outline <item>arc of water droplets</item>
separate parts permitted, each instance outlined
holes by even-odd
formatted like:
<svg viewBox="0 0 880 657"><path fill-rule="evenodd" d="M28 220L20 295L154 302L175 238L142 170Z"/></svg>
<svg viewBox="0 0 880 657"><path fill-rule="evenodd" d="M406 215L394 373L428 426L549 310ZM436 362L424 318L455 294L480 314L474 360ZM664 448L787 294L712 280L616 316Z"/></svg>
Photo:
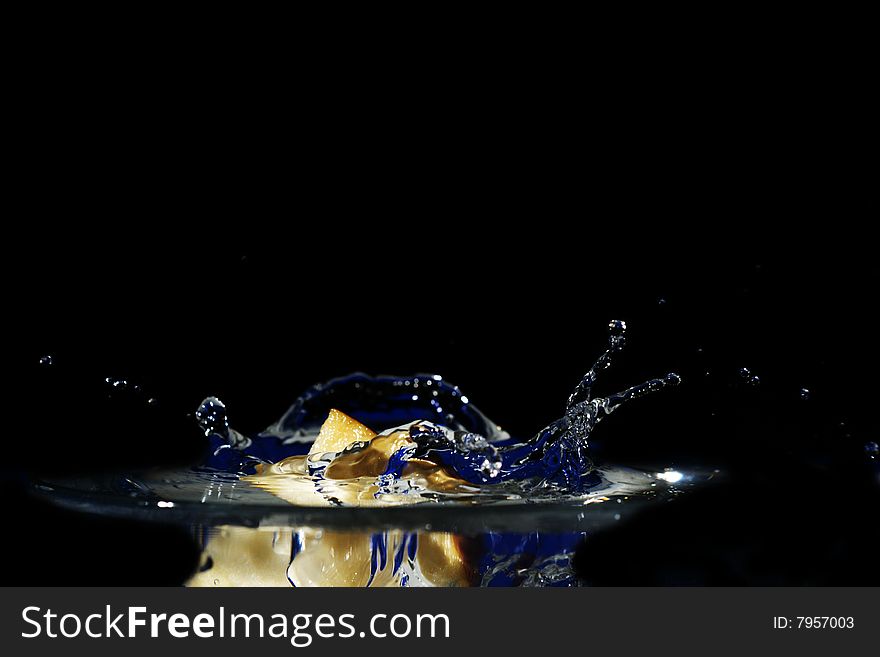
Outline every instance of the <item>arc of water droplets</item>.
<svg viewBox="0 0 880 657"><path fill-rule="evenodd" d="M660 390L669 385L678 385L681 381L680 376L674 373L669 373L665 377L652 379L641 384L633 386L622 392L613 394L603 398L592 400L592 388L598 377L598 373L611 367L613 354L622 350L625 345L625 337L626 325L624 321L618 320L613 320L608 324L609 334L609 346L600 356L584 376L569 397L566 408L566 415L577 415L586 403L593 401L593 405L597 411L601 410L606 415L611 413L623 403Z"/></svg>
<svg viewBox="0 0 880 657"><path fill-rule="evenodd" d="M588 452L588 439L595 425L604 417L626 402L680 383L681 379L677 374L669 373L665 377L653 379L606 397L592 398L592 388L598 377L598 373L610 367L613 355L624 347L626 324L619 319L609 323L609 346L584 376L569 397L565 415L551 424L527 442L503 446L498 450L499 470L493 476L496 480L538 478L544 481L561 483L570 489L579 490L588 485L588 476L593 470L593 463ZM476 460L460 459L459 455L468 452L459 448L448 453L455 461L453 467L460 476L475 482L488 482L488 477L474 468Z"/></svg>
<svg viewBox="0 0 880 657"><path fill-rule="evenodd" d="M626 323L620 320L613 320L608 324L609 334L609 347L596 361L583 377L569 397L566 407L568 411L580 401L590 401L592 388L598 377L598 373L609 368L612 362L612 354L622 349L625 345L625 339Z"/></svg>

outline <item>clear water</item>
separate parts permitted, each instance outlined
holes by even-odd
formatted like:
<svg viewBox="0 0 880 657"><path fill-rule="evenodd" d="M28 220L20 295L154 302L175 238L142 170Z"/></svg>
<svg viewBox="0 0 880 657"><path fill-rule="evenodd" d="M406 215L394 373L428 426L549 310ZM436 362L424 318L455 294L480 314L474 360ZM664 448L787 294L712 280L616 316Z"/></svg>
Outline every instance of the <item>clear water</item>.
<svg viewBox="0 0 880 657"><path fill-rule="evenodd" d="M190 470L90 480L43 483L42 490L63 504L85 510L187 522L195 526L203 552L200 568L187 583L192 586L263 585L399 586L574 585L571 556L588 534L623 520L648 505L672 500L684 490L713 477L715 473L648 472L596 464L590 456L590 436L598 423L626 402L679 383L678 375L669 374L606 397L592 397L593 384L625 344L625 323L616 320L609 324L609 345L570 395L562 414L529 440L516 441L472 404L460 390L436 375L378 377L356 374L312 387L297 400L278 422L256 436L244 436L231 426L224 403L212 396L201 404L195 416L210 445L209 458ZM336 433L335 449L328 451L312 447L333 408L350 416Z"/></svg>
<svg viewBox="0 0 880 657"><path fill-rule="evenodd" d="M515 441L469 402L469 398L434 374L406 378L354 375L319 385L307 391L275 425L251 439L231 429L224 404L214 396L203 401L195 416L215 449L203 468L232 473L296 505L401 505L453 499L474 504L491 499L553 498L586 492L601 483L589 450L590 435L599 422L626 402L681 382L679 376L671 373L606 397L592 397L592 389L601 371L611 366L613 355L625 346L625 323L616 320L609 323L609 345L568 398L564 413L528 441ZM318 436L316 429L337 409L363 424L345 423L352 439L337 441L335 451L306 449Z"/></svg>

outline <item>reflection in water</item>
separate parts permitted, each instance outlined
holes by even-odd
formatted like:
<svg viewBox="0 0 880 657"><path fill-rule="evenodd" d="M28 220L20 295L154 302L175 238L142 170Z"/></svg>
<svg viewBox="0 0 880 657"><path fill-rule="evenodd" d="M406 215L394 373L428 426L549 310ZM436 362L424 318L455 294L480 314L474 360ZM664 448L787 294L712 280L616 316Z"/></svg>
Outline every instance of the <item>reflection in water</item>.
<svg viewBox="0 0 880 657"><path fill-rule="evenodd" d="M202 538L203 548L199 571L187 582L187 586L290 586L377 587L422 586L462 587L473 586L571 586L577 584L570 565L571 554L586 534L507 534L491 533L470 537L442 532L393 530L381 532L360 532L305 528L248 528L225 526L207 531Z"/></svg>

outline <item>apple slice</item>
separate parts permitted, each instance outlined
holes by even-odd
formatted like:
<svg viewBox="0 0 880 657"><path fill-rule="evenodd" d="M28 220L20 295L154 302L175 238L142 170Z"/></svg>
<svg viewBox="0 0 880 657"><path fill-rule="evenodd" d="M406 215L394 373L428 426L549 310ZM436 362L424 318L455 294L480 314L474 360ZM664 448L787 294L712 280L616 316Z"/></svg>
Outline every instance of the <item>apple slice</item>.
<svg viewBox="0 0 880 657"><path fill-rule="evenodd" d="M353 443L372 440L377 434L370 429L344 413L336 409L331 409L327 418L323 424L317 437L309 451L309 455L333 452L340 452Z"/></svg>

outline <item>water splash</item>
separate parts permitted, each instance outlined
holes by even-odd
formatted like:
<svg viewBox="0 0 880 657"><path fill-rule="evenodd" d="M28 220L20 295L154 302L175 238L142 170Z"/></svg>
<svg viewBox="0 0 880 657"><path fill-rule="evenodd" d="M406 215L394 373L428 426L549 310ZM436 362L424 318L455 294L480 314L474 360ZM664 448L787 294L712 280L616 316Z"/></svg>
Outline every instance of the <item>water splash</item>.
<svg viewBox="0 0 880 657"><path fill-rule="evenodd" d="M437 374L419 374L409 377L383 376L372 377L362 373L356 373L312 386L296 400L280 420L266 429L260 436L279 440L284 444L311 441L332 408L344 408L345 412L368 426L397 426L418 420L431 420L454 430L480 434L491 442L508 439L509 435L482 413L457 386L450 384Z"/></svg>
<svg viewBox="0 0 880 657"><path fill-rule="evenodd" d="M463 436L437 427L410 429L411 436L418 446L411 457L429 459L450 467L458 476L472 483L485 484L497 481L533 479L542 483L554 483L576 491L590 486L593 462L589 455L589 437L596 424L625 403L672 385L678 385L682 379L672 372L662 378L654 379L607 397L592 398L592 390L601 372L611 367L613 355L624 348L626 325L623 321L615 320L609 323L609 346L584 376L569 397L564 416L549 425L529 441L495 447L484 440L463 440Z"/></svg>
<svg viewBox="0 0 880 657"><path fill-rule="evenodd" d="M526 442L516 442L473 406L458 390L435 375L421 375L410 378L380 377L373 379L361 373L313 387L297 400L280 421L251 440L230 428L225 405L214 396L205 400L195 414L201 429L217 445L207 466L223 469L247 465L248 469L240 474L258 474L263 485L267 476L301 477L307 491L317 491L336 505L370 497L411 495L424 499L432 493L465 492L469 487L512 482L527 482L525 489L550 487L577 493L596 485L598 479L589 450L589 438L596 425L623 404L681 382L674 372L605 397L593 397L593 388L601 372L611 367L614 355L625 347L626 324L618 319L609 323L608 346L569 395L564 414ZM373 440L356 440L340 451L303 455L305 444L315 439L318 419L323 422L332 408L341 408L368 427L396 423ZM356 494L329 495L330 481L358 479ZM269 490L290 492L290 486L271 482ZM273 468L257 468L255 462L274 462Z"/></svg>
<svg viewBox="0 0 880 657"><path fill-rule="evenodd" d="M222 401L215 397L207 397L200 405L195 414L196 419L205 436L209 436L213 434L226 438L229 430L229 424L225 405Z"/></svg>
<svg viewBox="0 0 880 657"><path fill-rule="evenodd" d="M237 450L247 449L252 443L251 439L244 436L230 427L224 403L216 397L207 397L200 405L195 414L195 418L206 437L214 436L224 442L225 446Z"/></svg>

